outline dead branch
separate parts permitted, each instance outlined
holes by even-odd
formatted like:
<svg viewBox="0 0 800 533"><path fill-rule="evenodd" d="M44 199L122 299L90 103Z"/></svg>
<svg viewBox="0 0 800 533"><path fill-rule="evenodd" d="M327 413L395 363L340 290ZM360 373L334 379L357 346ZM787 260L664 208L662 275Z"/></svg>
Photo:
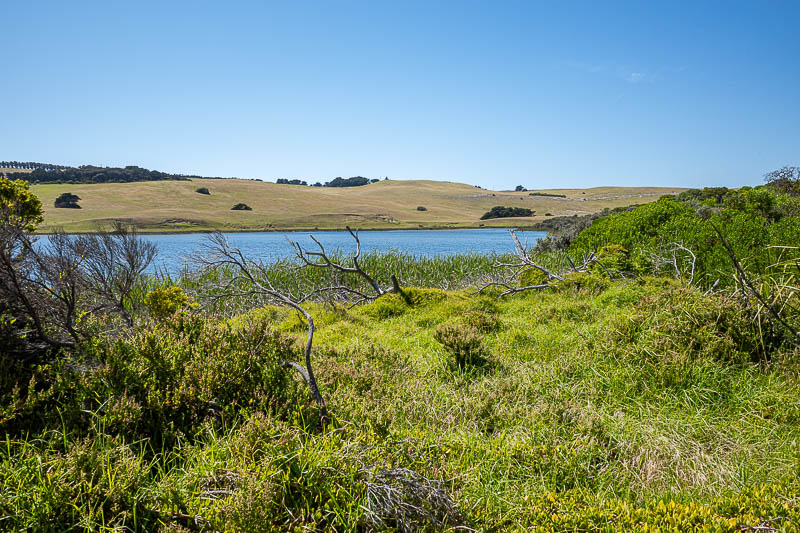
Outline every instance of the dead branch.
<svg viewBox="0 0 800 533"><path fill-rule="evenodd" d="M577 265L573 259L567 256L570 268L561 273L554 272L534 261L530 256L525 245L521 243L514 230L509 231L515 245L515 253L517 261L509 263L498 261L494 265L498 272L505 272L505 278L501 281L492 281L485 284L472 294L479 294L491 287L500 287L505 289L498 297L503 297L508 295L531 290L542 290L550 288L556 283L567 281L566 274L590 271L591 267L596 263L605 270L611 279L615 278L604 265L600 264L595 253L583 256L581 264ZM541 283L522 286L517 286L516 281L522 273L531 269L537 270L545 275L545 280Z"/></svg>
<svg viewBox="0 0 800 533"><path fill-rule="evenodd" d="M206 268L214 268L226 265L233 267L240 273L222 287L222 292L215 295L217 299L234 297L244 294L265 296L277 303L291 308L297 311L305 318L308 328L308 334L304 350L305 367L293 361L278 361L281 366L290 367L299 373L307 385L312 396L320 408L320 419L324 427L329 420L326 402L321 394L314 375L311 357L315 328L313 318L301 304L308 297L288 294L275 289L264 268L247 260L239 249L231 246L224 234L217 232L208 236L208 243L204 245L207 254L194 256L193 260ZM236 282L245 282L250 286L248 290L232 291Z"/></svg>
<svg viewBox="0 0 800 533"><path fill-rule="evenodd" d="M722 233L714 223L709 221L712 227L720 238L721 242L733 264L741 281L743 289L746 287L761 303L779 323L783 325L796 339L800 339L800 333L787 323L774 308L771 304L766 301L760 293L753 285L736 257L734 252ZM747 292L745 289L743 293Z"/></svg>
<svg viewBox="0 0 800 533"><path fill-rule="evenodd" d="M350 297L356 297L354 305L366 301L372 301L384 295L391 293L401 293L402 289L396 275L392 274L390 278L391 286L384 288L368 273L360 266L361 248L359 234L348 226L345 228L355 241L356 249L350 260L352 266L345 265L331 258L320 241L313 235L309 236L317 246L318 251L304 249L297 241L288 240L297 257L303 266L327 269L344 274L353 274L363 279L372 290L373 294L342 285L331 286L318 289L313 293L336 293L346 299Z"/></svg>
<svg viewBox="0 0 800 533"><path fill-rule="evenodd" d="M448 526L458 528L464 519L455 504L444 489L441 481L431 480L409 469L403 468L393 468L379 471L368 469L361 470L370 477L364 483L367 489L367 519L371 527L375 529L392 528L397 531L406 532L426 530L432 527L438 529Z"/></svg>

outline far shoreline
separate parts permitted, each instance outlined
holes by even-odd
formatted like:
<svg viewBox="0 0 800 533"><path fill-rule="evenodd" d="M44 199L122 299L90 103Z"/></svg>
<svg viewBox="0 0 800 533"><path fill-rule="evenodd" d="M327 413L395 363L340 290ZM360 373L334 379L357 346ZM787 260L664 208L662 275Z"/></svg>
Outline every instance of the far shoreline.
<svg viewBox="0 0 800 533"><path fill-rule="evenodd" d="M185 230L181 229L157 231L136 229L137 235L176 235L207 234L219 232L224 233L319 233L346 232L347 227L340 228L302 228L280 229L269 228L265 229L227 229ZM540 228L533 224L528 225L488 226L460 226L456 227L440 226L418 228L420 227L378 228L351 228L355 232L367 231L444 231L501 229L527 231L535 231L549 233L548 229ZM99 231L77 231L63 232L68 235L86 235L97 234ZM57 231L37 231L35 235L47 236L55 234Z"/></svg>

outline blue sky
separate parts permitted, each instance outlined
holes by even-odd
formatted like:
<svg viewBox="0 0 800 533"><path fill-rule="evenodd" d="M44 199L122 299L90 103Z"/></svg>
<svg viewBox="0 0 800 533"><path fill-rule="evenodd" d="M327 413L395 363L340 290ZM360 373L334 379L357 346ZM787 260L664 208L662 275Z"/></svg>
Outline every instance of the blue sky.
<svg viewBox="0 0 800 533"><path fill-rule="evenodd" d="M274 180L281 177L326 181L337 176L451 180L500 189L522 184L529 188L586 187L603 185L734 186L759 184L765 171L800 162L800 1L696 2L373 1L369 2L48 2L4 0L0 10L0 158L69 164L136 165L165 171Z"/></svg>

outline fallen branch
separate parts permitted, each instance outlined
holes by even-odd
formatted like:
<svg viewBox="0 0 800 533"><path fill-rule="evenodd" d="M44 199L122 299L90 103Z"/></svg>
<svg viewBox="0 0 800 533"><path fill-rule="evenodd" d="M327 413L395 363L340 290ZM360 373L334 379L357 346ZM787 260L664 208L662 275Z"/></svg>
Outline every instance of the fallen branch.
<svg viewBox="0 0 800 533"><path fill-rule="evenodd" d="M720 238L721 242L733 264L738 274L743 286L749 289L752 294L759 300L775 319L787 329L795 338L800 339L800 333L784 320L771 304L767 302L756 288L755 288L737 259L733 250L721 232L714 223L709 221L709 222Z"/></svg>

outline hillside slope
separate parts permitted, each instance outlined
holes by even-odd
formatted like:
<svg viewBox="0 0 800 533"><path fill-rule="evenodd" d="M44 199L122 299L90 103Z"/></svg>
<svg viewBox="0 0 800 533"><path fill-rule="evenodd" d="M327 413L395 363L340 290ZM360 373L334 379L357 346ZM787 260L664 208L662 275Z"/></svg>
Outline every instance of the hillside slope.
<svg viewBox="0 0 800 533"><path fill-rule="evenodd" d="M185 181L171 181L77 185L71 184L33 185L32 190L42 201L45 208L45 222L39 229L45 232L61 227L68 231L91 231L119 220L133 224L143 231L157 232L222 230L235 231L272 231L296 229L342 229L347 225L364 229L443 228L509 226L529 224L545 219L548 213L554 216L595 213L604 209L654 201L661 195L679 192L684 189L640 187L635 188L603 187L588 189L550 189L546 193L566 195L566 198L531 195L527 192L491 191L465 184L433 181L384 181L365 186L348 188L306 187L236 179L193 179ZM530 208L536 212L533 217L481 221L480 216L495 205ZM54 199L64 191L79 195L81 209L57 209L53 207ZM231 211L231 207L242 201L251 207L252 211ZM210 195L196 193L198 187L208 187Z"/></svg>

